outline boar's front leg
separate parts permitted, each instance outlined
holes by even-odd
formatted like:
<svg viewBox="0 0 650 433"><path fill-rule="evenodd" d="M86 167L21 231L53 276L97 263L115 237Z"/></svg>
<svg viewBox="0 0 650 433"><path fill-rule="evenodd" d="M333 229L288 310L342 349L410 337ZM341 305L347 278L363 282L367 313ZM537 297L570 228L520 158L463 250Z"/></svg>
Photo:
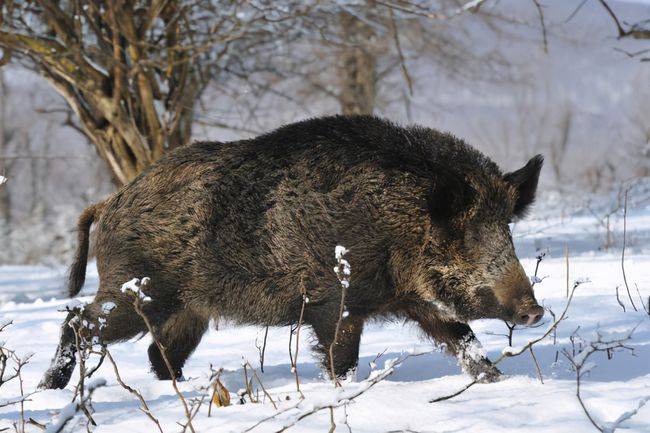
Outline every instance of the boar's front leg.
<svg viewBox="0 0 650 433"><path fill-rule="evenodd" d="M499 379L501 373L490 361L485 355L480 343L471 329L466 323L450 320L444 320L438 317L435 310L427 306L419 305L406 311L410 318L416 321L429 337L437 342L445 345L446 351L457 358L463 371L475 378L479 378L483 382L493 382Z"/></svg>
<svg viewBox="0 0 650 433"><path fill-rule="evenodd" d="M357 366L358 361L360 338L362 333L364 318L352 315L341 318L338 334L336 338L336 343L333 347L334 372L337 377L343 377ZM317 349L321 354L323 361L323 366L331 377L331 372L329 350L334 338L337 323L339 319L338 314L339 305L333 306L332 304L332 308L326 308L312 309L308 317L306 317L306 322L311 325L318 340L318 345Z"/></svg>
<svg viewBox="0 0 650 433"><path fill-rule="evenodd" d="M182 378L182 368L185 362L198 345L207 329L208 325L209 319L188 308L184 308L169 317L159 329L156 337L165 349L165 354L176 379ZM149 359L153 371L160 380L171 380L170 372L156 344L152 343L148 350Z"/></svg>

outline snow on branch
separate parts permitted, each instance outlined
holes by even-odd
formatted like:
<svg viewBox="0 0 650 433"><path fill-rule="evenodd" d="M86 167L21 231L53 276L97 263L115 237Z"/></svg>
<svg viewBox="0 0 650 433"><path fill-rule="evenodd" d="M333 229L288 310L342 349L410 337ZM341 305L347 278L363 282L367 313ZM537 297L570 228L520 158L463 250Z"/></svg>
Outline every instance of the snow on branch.
<svg viewBox="0 0 650 433"><path fill-rule="evenodd" d="M621 332L614 332L604 333L597 331L595 340L589 341L585 343L582 349L576 352L575 343L575 339L571 338L573 349L570 353L566 348L563 353L575 370L576 376L576 396L586 416L594 427L603 433L614 433L617 429L621 427L621 424L636 415L640 409L650 401L650 394L640 399L635 408L625 412L618 417L615 421L609 423L599 422L589 411L581 395L581 378L596 367L596 363L589 360L592 355L598 352L605 352L610 354L617 349L632 351L634 350L626 344L631 340L633 332L636 330L636 326L628 330Z"/></svg>
<svg viewBox="0 0 650 433"><path fill-rule="evenodd" d="M24 403L29 400L29 397L37 392L25 393L24 388L23 373L23 369L30 361L34 354L30 353L20 357L15 351L7 347L4 342L0 341L0 387L10 381L17 380L19 385L20 395L13 397L0 399L0 408L13 405L19 405L19 424L14 425L16 430L25 431ZM0 333L13 324L11 320L0 321ZM10 366L13 370L13 373L5 374Z"/></svg>
<svg viewBox="0 0 650 433"><path fill-rule="evenodd" d="M334 271L341 285L341 297L337 322L335 327L334 338L328 349L329 360L331 377L335 384L335 386L341 386L336 375L334 364L334 349L338 343L338 339L343 319L349 316L349 312L347 310L345 304L347 292L350 284L351 268L350 264L344 257L349 251L344 246L339 245L335 247L335 257L337 261L337 265L334 267Z"/></svg>
<svg viewBox="0 0 650 433"><path fill-rule="evenodd" d="M142 287L147 285L150 281L150 277L144 277L141 279L135 278L123 284L120 290L123 293L128 293L130 292L136 295L141 302L149 302L153 300L142 291Z"/></svg>
<svg viewBox="0 0 650 433"><path fill-rule="evenodd" d="M106 385L106 380L102 378L97 378L89 382L86 386L87 394L77 402L73 402L64 407L60 412L58 417L45 427L44 433L60 433L70 421L80 412L84 411L89 406L92 395L97 389Z"/></svg>
<svg viewBox="0 0 650 433"><path fill-rule="evenodd" d="M390 359L386 361L383 368L379 370L372 371L366 379L358 383L349 383L345 386L337 387L325 395L320 394L316 397L306 397L300 400L296 403L278 411L272 415L262 419L255 424L242 431L242 433L250 432L265 423L287 414L287 419L283 422L281 427L276 430L276 432L283 432L294 426L300 421L310 416L327 409L334 409L348 404L394 373L395 369L409 358L422 355L431 352L411 352L399 358Z"/></svg>

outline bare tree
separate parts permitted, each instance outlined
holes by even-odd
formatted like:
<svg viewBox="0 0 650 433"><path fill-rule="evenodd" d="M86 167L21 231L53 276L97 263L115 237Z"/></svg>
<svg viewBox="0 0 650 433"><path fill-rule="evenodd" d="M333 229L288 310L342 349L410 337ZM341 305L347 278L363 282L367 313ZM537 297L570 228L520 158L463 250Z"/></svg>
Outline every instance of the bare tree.
<svg viewBox="0 0 650 433"><path fill-rule="evenodd" d="M253 49L271 41L291 15L301 13L301 5L287 2L263 9L258 5L242 1L213 2L208 0L176 1L64 1L37 0L4 2L0 9L0 46L3 50L3 64L12 55L43 76L67 101L80 123L80 127L109 166L117 184L123 184L133 179L138 172L156 160L167 150L186 143L191 134L195 103L210 80L224 77L227 71L241 69L235 56L245 58Z"/></svg>
<svg viewBox="0 0 650 433"><path fill-rule="evenodd" d="M347 114L372 114L401 92L394 92L395 83L389 81L396 71L404 82L398 84L411 96L417 80L417 75L411 72L411 65L423 57L430 59L444 71L454 76L468 76L473 68L467 66L480 58L481 73L471 77L481 79L489 75L484 71L504 62L493 51L481 56L474 54L470 35L465 33L461 22L455 21L464 18L487 21L489 16L476 13L483 0L458 2L453 0L399 1L356 1L319 2L307 15L301 16L298 22L303 34L295 42L289 58L284 57L273 65L273 72L282 78L291 79L299 78L299 83L291 88L296 102L303 101L305 96L312 97L320 102L324 99L335 102L340 112ZM382 95L382 89L386 90L387 95Z"/></svg>
<svg viewBox="0 0 650 433"><path fill-rule="evenodd" d="M339 100L343 114L372 114L374 109L376 93L377 69L377 58L371 49L375 35L375 31L370 25L346 11L342 11L339 15L342 44L339 66L340 76L340 83Z"/></svg>
<svg viewBox="0 0 650 433"><path fill-rule="evenodd" d="M623 129L626 155L633 163L634 171L627 176L641 177L650 175L650 107L648 104L648 98L650 98L650 91L645 84L650 80L650 74L643 73L634 78L634 82L636 91L628 103L625 112L627 127Z"/></svg>

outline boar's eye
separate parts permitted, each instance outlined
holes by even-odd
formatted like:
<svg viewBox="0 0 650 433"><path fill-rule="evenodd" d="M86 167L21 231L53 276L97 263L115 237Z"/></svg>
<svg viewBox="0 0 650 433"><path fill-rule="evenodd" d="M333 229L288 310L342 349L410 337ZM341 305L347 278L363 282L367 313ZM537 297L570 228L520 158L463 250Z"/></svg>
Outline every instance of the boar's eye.
<svg viewBox="0 0 650 433"><path fill-rule="evenodd" d="M515 187L517 191L517 196L514 208L513 213L516 218L523 218L530 206L534 201L540 173L543 163L543 155L536 155L528 161L525 166L517 170L504 175L504 180Z"/></svg>

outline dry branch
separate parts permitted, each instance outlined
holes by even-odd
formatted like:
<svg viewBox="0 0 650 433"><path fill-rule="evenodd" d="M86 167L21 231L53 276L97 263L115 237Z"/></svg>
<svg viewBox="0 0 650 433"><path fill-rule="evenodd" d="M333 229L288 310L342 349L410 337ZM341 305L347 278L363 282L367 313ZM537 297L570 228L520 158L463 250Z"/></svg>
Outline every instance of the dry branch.
<svg viewBox="0 0 650 433"><path fill-rule="evenodd" d="M122 378L117 365L111 354L105 346L100 353L100 354L105 356L109 361L113 368L116 379L120 386L133 395L140 401L140 409L155 425L157 430L161 433L163 433L159 420L154 416L149 407L141 392L125 383Z"/></svg>
<svg viewBox="0 0 650 433"><path fill-rule="evenodd" d="M626 275L625 266L626 239L627 237L627 213L628 195L629 189L625 189L624 201L623 228L623 242L621 256L621 266L623 277L624 283L627 291L628 297L634 310L638 312L638 310L632 298Z"/></svg>
<svg viewBox="0 0 650 433"><path fill-rule="evenodd" d="M166 349L162 344L157 336L157 332L151 323L148 317L143 310L143 303L150 302L151 300L142 289L146 289L149 281L149 277L143 277L141 280L136 278L122 286L122 291L131 295L133 299L133 304L136 312L142 319L145 325L161 355L161 357L170 375L172 386L177 396L183 407L187 422L186 426L192 433L196 433L192 423L193 415L185 398L179 388L176 377L176 373L173 368L166 353Z"/></svg>
<svg viewBox="0 0 650 433"><path fill-rule="evenodd" d="M15 405L19 405L19 417L14 426L17 432L24 432L26 423L25 418L24 403L33 395L38 391L25 393L23 377L23 369L30 361L33 355L32 353L20 357L15 351L5 346L4 342L0 342L0 386L17 379L20 395L13 397L0 399L0 408ZM13 323L10 319L9 321L0 322L0 334ZM13 373L5 374L9 365L13 369Z"/></svg>
<svg viewBox="0 0 650 433"><path fill-rule="evenodd" d="M576 396L583 411L593 426L602 433L612 433L620 427L623 422L633 417L650 399L650 395L644 397L640 400L635 408L622 414L613 423L600 423L596 419L589 411L581 395L581 380L583 376L591 371L596 365L588 360L594 354L600 352L606 352L609 358L615 349L622 349L632 351L633 349L626 345L636 328L636 326L625 333L608 337L598 332L596 340L587 342L587 344L576 350L575 344L575 340L571 338L572 344L572 350L570 354L566 349L563 353L573 367L576 373Z"/></svg>
<svg viewBox="0 0 650 433"><path fill-rule="evenodd" d="M291 19L304 15L311 7L295 2L270 5L262 10L246 2L236 2L229 7L206 0L154 1L146 10L137 2L56 2L48 0L26 2L9 2L0 6L0 65L14 60L37 72L63 96L78 118L82 131L96 147L101 157L105 160L118 184L126 183L168 150L187 143L191 135L195 104L210 82L232 78L226 67L254 59L264 63L262 47L275 43L279 34L291 41L300 30L292 25ZM237 68L245 77L252 73L247 66Z"/></svg>
<svg viewBox="0 0 650 433"><path fill-rule="evenodd" d="M537 11L539 18L542 32L543 44L544 53L548 53L548 47L547 32L544 15L542 7L538 0L532 0L533 3Z"/></svg>
<svg viewBox="0 0 650 433"><path fill-rule="evenodd" d="M297 365L298 361L300 338L300 333L304 317L304 312L309 300L306 291L306 287L303 276L301 276L300 291L301 289L301 308L298 323L296 329L296 338L295 353L291 355L291 338L292 332L290 329L289 352L291 365L291 369L294 375L297 391L300 397L304 399L304 395L301 390L298 370Z"/></svg>
<svg viewBox="0 0 650 433"><path fill-rule="evenodd" d="M380 370L373 371L368 378L356 384L353 388L339 387L336 388L334 398L330 401L323 401L322 397L315 402L311 402L308 398L302 399L291 405L281 409L275 413L258 421L258 422L242 431L242 433L250 432L265 423L275 419L295 409L299 409L298 413L292 416L289 420L285 420L276 433L283 432L294 426L300 421L323 410L330 409L334 409L348 404L388 377L394 372L396 368L408 359L412 357L423 355L431 352L425 352L421 353L410 353L398 359L394 359L386 361L384 368Z"/></svg>
<svg viewBox="0 0 650 433"><path fill-rule="evenodd" d="M349 251L342 246L337 246L335 252L335 257L337 260L337 265L334 269L341 287L341 295L338 316L335 328L334 337L328 351L331 377L336 387L340 387L341 386L336 374L335 368L334 349L338 342L339 334L345 311L345 303L347 291L349 285L351 269L349 263L344 259L344 255Z"/></svg>
<svg viewBox="0 0 650 433"><path fill-rule="evenodd" d="M44 433L60 433L70 421L80 412L85 412L90 405L92 395L97 389L106 385L105 379L99 378L93 380L87 384L87 394L77 402L70 403L61 410L57 419L46 426Z"/></svg>
<svg viewBox="0 0 650 433"><path fill-rule="evenodd" d="M598 0L609 16L610 16L616 27L619 40L620 38L631 37L637 39L650 39L650 29L645 28L641 23L631 24L633 25L625 24L629 27L627 30L623 28L621 21L617 16L609 5L605 0Z"/></svg>

